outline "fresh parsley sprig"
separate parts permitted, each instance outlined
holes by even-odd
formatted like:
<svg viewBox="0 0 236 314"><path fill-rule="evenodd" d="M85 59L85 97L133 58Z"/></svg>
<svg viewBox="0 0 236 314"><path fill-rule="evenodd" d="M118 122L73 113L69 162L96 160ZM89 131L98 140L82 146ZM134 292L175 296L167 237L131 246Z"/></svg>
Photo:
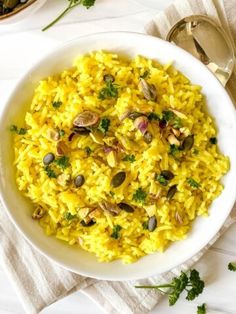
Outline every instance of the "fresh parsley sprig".
<svg viewBox="0 0 236 314"><path fill-rule="evenodd" d="M81 5L87 8L88 9L94 5L96 0L68 0L68 4L67 6L61 14L55 19L45 27L41 30L44 31L45 31L51 27L55 24L62 18L70 11L74 8L78 6L79 5Z"/></svg>
<svg viewBox="0 0 236 314"><path fill-rule="evenodd" d="M228 265L228 269L231 271L236 271L236 263L232 262L231 261Z"/></svg>
<svg viewBox="0 0 236 314"><path fill-rule="evenodd" d="M197 307L197 314L206 314L206 305L204 302L202 305Z"/></svg>
<svg viewBox="0 0 236 314"><path fill-rule="evenodd" d="M158 291L164 292L162 289L169 288L169 291L166 292L169 296L168 295L169 300L169 304L170 306L174 305L179 298L182 292L185 291L187 292L186 300L194 300L198 295L202 293L205 285L203 280L200 279L199 273L197 270L193 269L188 274L182 271L179 277L174 277L170 283L160 285L152 286L135 286L136 288L155 289L160 290Z"/></svg>

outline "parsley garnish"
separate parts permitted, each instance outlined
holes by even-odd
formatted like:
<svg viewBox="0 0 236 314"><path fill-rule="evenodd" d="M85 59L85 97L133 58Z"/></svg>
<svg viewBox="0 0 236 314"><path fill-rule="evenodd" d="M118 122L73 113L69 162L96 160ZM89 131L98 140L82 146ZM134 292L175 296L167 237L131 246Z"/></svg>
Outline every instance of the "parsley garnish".
<svg viewBox="0 0 236 314"><path fill-rule="evenodd" d="M67 168L67 166L68 168L70 164L69 161L69 157L65 156L63 156L59 158L54 161L56 165L62 168L63 170Z"/></svg>
<svg viewBox="0 0 236 314"><path fill-rule="evenodd" d="M102 118L99 124L98 129L104 134L106 134L109 128L110 124L110 119L106 118Z"/></svg>
<svg viewBox="0 0 236 314"><path fill-rule="evenodd" d="M120 235L119 233L122 228L120 225L116 225L113 227L113 231L111 235L112 238L117 239L121 236Z"/></svg>
<svg viewBox="0 0 236 314"><path fill-rule="evenodd" d="M144 230L147 230L148 228L148 221L145 221L145 223L144 221L142 225Z"/></svg>
<svg viewBox="0 0 236 314"><path fill-rule="evenodd" d="M98 97L98 98L102 100L112 98L117 98L118 96L118 85L116 84L112 84L114 83L110 81L106 81L106 86L100 90Z"/></svg>
<svg viewBox="0 0 236 314"><path fill-rule="evenodd" d="M197 314L206 314L206 307L205 303L203 304L202 305L197 307Z"/></svg>
<svg viewBox="0 0 236 314"><path fill-rule="evenodd" d="M175 115L172 111L163 111L162 114L162 119L166 121L167 122L173 119Z"/></svg>
<svg viewBox="0 0 236 314"><path fill-rule="evenodd" d="M89 156L90 156L92 152L91 148L87 146L84 148L84 150L88 157Z"/></svg>
<svg viewBox="0 0 236 314"><path fill-rule="evenodd" d="M168 180L162 175L160 174L156 174L155 176L155 180L159 182L161 185L166 186L168 184Z"/></svg>
<svg viewBox="0 0 236 314"><path fill-rule="evenodd" d="M59 129L59 133L60 137L63 137L65 134L65 132L62 128L60 131Z"/></svg>
<svg viewBox="0 0 236 314"><path fill-rule="evenodd" d="M61 14L49 24L41 30L43 31L47 30L55 24L71 10L76 7L76 6L81 5L87 8L88 9L94 5L96 0L68 0L68 2L69 2L67 6Z"/></svg>
<svg viewBox="0 0 236 314"><path fill-rule="evenodd" d="M180 129L182 126L182 121L179 117L175 117L175 119L174 119L172 124L173 128L178 129Z"/></svg>
<svg viewBox="0 0 236 314"><path fill-rule="evenodd" d="M112 191L111 191L108 193L112 196L110 197L114 197L115 195L116 194Z"/></svg>
<svg viewBox="0 0 236 314"><path fill-rule="evenodd" d="M142 75L140 75L140 78L144 78L143 79L147 78L150 74L151 73L147 70L146 69Z"/></svg>
<svg viewBox="0 0 236 314"><path fill-rule="evenodd" d="M57 178L57 176L55 172L50 166L46 166L45 168L44 166L44 169L46 173L49 178Z"/></svg>
<svg viewBox="0 0 236 314"><path fill-rule="evenodd" d="M52 106L56 109L58 109L62 104L62 102L60 101L56 101L52 103Z"/></svg>
<svg viewBox="0 0 236 314"><path fill-rule="evenodd" d="M162 292L163 292L162 288L167 288L170 290L169 291L165 293L169 294L169 304L170 306L174 305L179 298L181 293L185 290L187 293L186 299L191 300L195 299L198 295L202 293L205 285L204 283L205 282L200 279L199 273L197 270L193 269L194 270L190 270L189 276L188 274L182 271L180 276L178 277L173 278L171 282L166 284L159 285L153 286L134 286L137 288L145 288L156 289Z"/></svg>
<svg viewBox="0 0 236 314"><path fill-rule="evenodd" d="M230 262L228 265L228 269L231 271L236 271L236 263Z"/></svg>
<svg viewBox="0 0 236 314"><path fill-rule="evenodd" d="M202 185L196 181L192 178L188 178L187 181L190 186L194 188L198 188Z"/></svg>
<svg viewBox="0 0 236 314"><path fill-rule="evenodd" d="M215 137L211 137L209 140L211 144L216 145L217 143L217 138Z"/></svg>
<svg viewBox="0 0 236 314"><path fill-rule="evenodd" d="M149 113L147 116L149 121L156 120L154 121L159 121L160 119L160 115L157 114L153 112Z"/></svg>
<svg viewBox="0 0 236 314"><path fill-rule="evenodd" d="M64 214L64 218L68 221L69 221L75 218L76 216L77 215L73 215L69 212L67 212Z"/></svg>
<svg viewBox="0 0 236 314"><path fill-rule="evenodd" d="M28 131L24 128L17 129L19 128L15 125L11 125L10 127L10 131L13 132L14 132L19 135L25 135L27 132Z"/></svg>
<svg viewBox="0 0 236 314"><path fill-rule="evenodd" d="M196 155L200 154L199 153L199 150L196 148L193 149L193 154Z"/></svg>
<svg viewBox="0 0 236 314"><path fill-rule="evenodd" d="M127 155L121 160L125 161L129 161L131 163L135 162L135 160L136 160L134 155L133 154L131 155Z"/></svg>
<svg viewBox="0 0 236 314"><path fill-rule="evenodd" d="M142 188L138 188L133 195L133 199L134 201L143 203L145 200L147 196L147 194Z"/></svg>
<svg viewBox="0 0 236 314"><path fill-rule="evenodd" d="M169 154L173 156L174 158L179 151L180 151L179 146L175 145L176 144L171 144L169 150Z"/></svg>

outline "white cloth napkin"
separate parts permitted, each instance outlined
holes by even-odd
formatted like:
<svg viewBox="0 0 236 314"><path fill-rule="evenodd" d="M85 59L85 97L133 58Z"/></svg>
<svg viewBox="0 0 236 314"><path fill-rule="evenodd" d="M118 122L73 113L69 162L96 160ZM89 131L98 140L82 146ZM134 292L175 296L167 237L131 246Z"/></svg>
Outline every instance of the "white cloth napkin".
<svg viewBox="0 0 236 314"><path fill-rule="evenodd" d="M236 206L235 206L223 227L204 249L185 263L172 271L144 280L137 282L132 281L118 282L100 281L84 277L68 271L54 264L32 248L30 244L22 237L8 218L3 208L0 206L0 260L5 270L9 276L22 303L25 309L26 313L37 313L52 303L77 290L81 289L103 307L106 312L110 314L144 314L149 312L159 301L162 296L157 292L150 290L135 289L133 285L142 283L151 284L155 284L165 282L170 279L181 271L190 268L224 232L232 223L236 222ZM182 17L194 14L205 14L215 19L215 21L222 25L232 38L236 40L236 11L235 0L179 0L157 16L146 28L147 33L155 35L164 38L173 24ZM236 70L227 86L229 92L236 101L236 83Z"/></svg>

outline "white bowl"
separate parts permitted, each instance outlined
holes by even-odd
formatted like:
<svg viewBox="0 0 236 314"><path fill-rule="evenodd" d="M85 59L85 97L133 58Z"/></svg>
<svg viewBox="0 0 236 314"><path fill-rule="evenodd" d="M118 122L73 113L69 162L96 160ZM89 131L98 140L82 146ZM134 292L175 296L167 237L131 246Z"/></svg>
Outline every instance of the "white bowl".
<svg viewBox="0 0 236 314"><path fill-rule="evenodd" d="M0 19L0 25L4 25L13 24L20 22L31 15L35 13L47 0L37 0L25 8L14 14L10 16L3 19Z"/></svg>
<svg viewBox="0 0 236 314"><path fill-rule="evenodd" d="M164 272L182 263L202 249L214 236L223 224L230 212L236 197L235 181L236 175L236 151L234 147L236 135L236 117L233 105L226 91L209 70L199 61L183 50L169 43L153 37L142 34L119 32L111 32L91 35L74 40L58 48L38 62L22 77L12 93L1 116L0 123L1 144L0 149L0 167L1 171L0 188L4 205L11 219L29 242L42 253L62 266L74 272L94 278L112 280L123 280L143 278ZM94 255L79 249L78 247L71 247L52 237L47 237L39 225L31 219L29 212L32 206L30 202L21 195L16 186L13 163L13 151L12 136L9 131L10 124L23 124L23 117L32 97L34 88L40 79L69 67L76 56L96 49L102 49L132 56L139 54L158 60L162 63L173 61L176 68L183 72L194 83L201 85L207 100L209 111L215 119L219 131L218 140L221 151L231 159L231 169L223 179L225 187L221 195L215 200L210 208L210 218L199 218L194 222L193 227L186 240L173 243L163 254L157 253L145 257L130 265L124 265L119 261L108 263L98 263Z"/></svg>

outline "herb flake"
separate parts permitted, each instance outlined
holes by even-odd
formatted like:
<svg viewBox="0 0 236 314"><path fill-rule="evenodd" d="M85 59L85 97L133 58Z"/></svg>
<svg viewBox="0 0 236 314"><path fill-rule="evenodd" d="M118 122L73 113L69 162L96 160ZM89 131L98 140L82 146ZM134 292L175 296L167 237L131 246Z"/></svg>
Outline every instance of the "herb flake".
<svg viewBox="0 0 236 314"><path fill-rule="evenodd" d="M53 108L58 109L62 104L62 102L60 101L56 101L52 103Z"/></svg>
<svg viewBox="0 0 236 314"><path fill-rule="evenodd" d="M54 161L56 165L63 169L63 170L69 167L70 165L69 161L69 157L65 156L63 156L59 158Z"/></svg>
<svg viewBox="0 0 236 314"><path fill-rule="evenodd" d="M228 265L228 270L232 271L236 271L236 263L232 262L231 261Z"/></svg>
<svg viewBox="0 0 236 314"><path fill-rule="evenodd" d="M10 127L10 131L15 133L19 135L24 135L28 132L27 131L25 128L21 128L17 129L19 128L15 125L11 125Z"/></svg>
<svg viewBox="0 0 236 314"><path fill-rule="evenodd" d="M64 218L68 221L70 221L76 217L76 215L72 215L70 212L66 212L64 215Z"/></svg>
<svg viewBox="0 0 236 314"><path fill-rule="evenodd" d="M197 314L206 314L206 307L205 303L203 304L202 305L197 307Z"/></svg>
<svg viewBox="0 0 236 314"><path fill-rule="evenodd" d="M104 134L106 134L108 131L110 124L110 119L106 118L102 118L99 124L98 129Z"/></svg>
<svg viewBox="0 0 236 314"><path fill-rule="evenodd" d="M211 144L216 145L217 143L217 138L215 137L211 137L209 140Z"/></svg>
<svg viewBox="0 0 236 314"><path fill-rule="evenodd" d="M98 99L103 100L113 98L117 98L118 96L118 85L116 84L112 84L114 83L110 81L106 81L106 86L102 88L99 92Z"/></svg>
<svg viewBox="0 0 236 314"><path fill-rule="evenodd" d="M136 160L134 155L132 153L131 155L127 155L121 160L126 161L127 161L131 163L135 162L135 160Z"/></svg>
<svg viewBox="0 0 236 314"><path fill-rule="evenodd" d="M44 166L44 169L46 173L49 178L57 178L57 174L55 172L50 166L46 166L45 168Z"/></svg>
<svg viewBox="0 0 236 314"><path fill-rule="evenodd" d="M120 230L123 228L119 225L115 225L113 228L113 231L111 235L112 238L117 239L120 237Z"/></svg>
<svg viewBox="0 0 236 314"><path fill-rule="evenodd" d="M147 196L147 194L142 188L138 188L133 195L133 200L140 203L144 203Z"/></svg>
<svg viewBox="0 0 236 314"><path fill-rule="evenodd" d="M147 115L149 121L160 121L160 115L156 113L152 112Z"/></svg>
<svg viewBox="0 0 236 314"><path fill-rule="evenodd" d="M188 178L187 181L187 183L192 187L194 188L198 188L202 185L196 181L192 178Z"/></svg>
<svg viewBox="0 0 236 314"><path fill-rule="evenodd" d="M166 186L168 184L168 180L162 175L160 174L156 174L155 176L155 180L159 182L161 185Z"/></svg>

